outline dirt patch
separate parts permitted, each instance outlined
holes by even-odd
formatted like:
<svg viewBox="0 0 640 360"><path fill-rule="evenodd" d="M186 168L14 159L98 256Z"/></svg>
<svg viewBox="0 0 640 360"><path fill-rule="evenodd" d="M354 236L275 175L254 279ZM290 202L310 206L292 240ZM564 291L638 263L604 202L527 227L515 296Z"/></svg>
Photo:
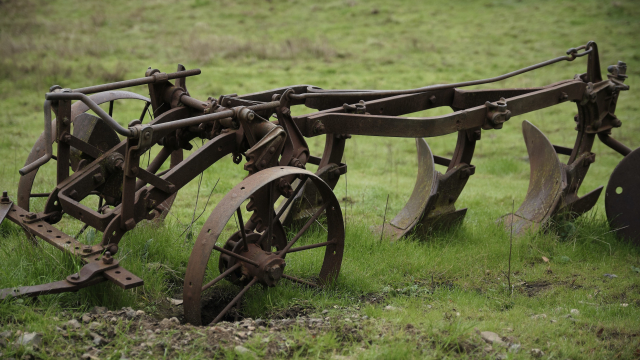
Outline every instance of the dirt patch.
<svg viewBox="0 0 640 360"><path fill-rule="evenodd" d="M368 294L362 295L358 298L360 303L373 304L378 304L385 303L386 301L386 297L384 294L376 293L372 293Z"/></svg>
<svg viewBox="0 0 640 360"><path fill-rule="evenodd" d="M540 280L542 281L525 282L519 287L519 291L525 294L530 297L534 297L543 292L549 290L553 286L550 282L545 280Z"/></svg>

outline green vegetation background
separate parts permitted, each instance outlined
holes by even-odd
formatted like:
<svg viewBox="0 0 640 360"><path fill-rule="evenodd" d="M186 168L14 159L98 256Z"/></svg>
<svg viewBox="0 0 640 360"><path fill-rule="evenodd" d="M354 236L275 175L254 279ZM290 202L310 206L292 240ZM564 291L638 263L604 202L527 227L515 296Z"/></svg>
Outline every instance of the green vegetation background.
<svg viewBox="0 0 640 360"><path fill-rule="evenodd" d="M52 84L73 88L143 76L148 66L170 73L179 63L202 70L202 75L186 80L191 94L200 99L232 93L240 94L300 83L329 88L399 89L491 77L564 54L565 50L593 40L598 42L603 69L619 60L627 61L631 91L621 94L616 112L624 125L612 135L633 148L640 146L640 93L637 89L640 73L640 3L632 1L247 1L1 1L0 8L0 188L15 198L20 169L42 128L42 97ZM633 357L638 345L640 305L639 282L640 252L611 234L606 221L602 196L596 207L570 227L514 239L512 282L545 284L534 296L521 289L508 298L505 280L509 237L494 221L524 199L530 170L519 125L525 118L541 129L554 144L572 146L574 139L574 105L569 103L511 119L502 130L484 132L473 159L477 169L456 205L470 208L462 226L452 231L394 243L378 242L368 227L381 224L388 194L390 216L398 212L408 197L417 173L413 139L355 137L348 141L345 158L350 170L335 190L347 215L346 254L336 286L319 293L289 285L249 291L243 306L246 316L261 316L302 302L315 309L352 304L365 294L383 293L387 303L362 305L362 311L401 329L409 322L433 335L433 343L423 344L402 333L368 347L363 357L425 356L424 346L436 357L449 354L443 343L471 334L474 327L485 331L512 328L525 346L542 348L550 356L577 358ZM182 234L194 211L194 199L199 196L197 213L203 210L209 192L220 178L205 214L195 223L194 236L216 202L246 175L227 158L205 172L199 194L197 180L180 192L171 217L163 227L142 226L125 237L120 255L129 254L122 264L147 281L144 288L124 292L108 284L76 293L43 297L36 302L0 303L0 329L20 326L38 330L48 326L50 316L63 309L84 309L94 305L131 306L153 312L161 308L165 298L178 293L193 239ZM0 288L60 280L78 265L46 246L32 248L16 226L4 223L0 229ZM480 88L543 86L585 72L586 60L578 59ZM604 184L621 157L598 142L592 150L598 155L581 189L582 194ZM337 349L348 355L361 345L328 341L304 354L316 356ZM435 155L452 155L455 136L427 139ZM532 314L565 315L571 309L580 309L577 321L543 322L531 319ZM33 191L42 193L51 189L53 170L43 168ZM127 104L113 114L123 124L139 116L139 107ZM322 151L323 139L309 139L312 152ZM65 220L61 228L72 235L80 226ZM381 310L388 303L406 310L392 313ZM596 337L595 332L602 327L612 336ZM419 114L444 114L446 108ZM606 272L618 275L614 280L603 277ZM145 95L145 87L132 89ZM552 260L543 264L542 255Z"/></svg>

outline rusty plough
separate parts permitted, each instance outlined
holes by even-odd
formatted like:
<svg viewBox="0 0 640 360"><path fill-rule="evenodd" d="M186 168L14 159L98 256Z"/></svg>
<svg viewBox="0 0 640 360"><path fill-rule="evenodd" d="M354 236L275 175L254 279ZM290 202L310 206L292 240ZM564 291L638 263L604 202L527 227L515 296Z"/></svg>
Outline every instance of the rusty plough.
<svg viewBox="0 0 640 360"><path fill-rule="evenodd" d="M180 66L175 74L149 69L143 78L70 90L53 85L44 102L44 131L28 156L19 185L16 205L4 192L0 204L0 216L20 225L26 232L82 259L84 266L79 272L55 283L1 290L0 298L72 291L108 280L125 289L142 285L144 281L120 266L115 256L124 235L142 221L165 218L179 190L219 160L231 156L236 164L243 162L248 176L220 200L198 235L187 266L183 292L185 319L192 324L202 324L201 302L204 292L224 278L244 288L212 321L219 321L252 285L275 286L282 278L310 286L322 285L338 275L342 262L345 234L340 205L332 190L348 168L341 162L346 140L352 135L404 137L416 139L419 169L413 193L404 208L379 230L394 240L411 232L426 233L429 229L448 226L463 219L467 209L456 209L455 202L475 169L471 162L476 142L480 140L482 131L500 129L511 117L567 102L574 102L579 110L574 119L577 136L574 148L553 145L541 131L525 120L522 129L530 159L531 175L526 199L516 212L501 219L517 233L542 227L556 216L576 217L592 208L602 192L602 186L580 197L577 192L596 155L590 151L596 138L625 157L614 171L605 193L606 214L619 235L640 244L640 148L633 151L610 136L612 129L622 126L614 112L620 91L627 90L625 63L609 66L607 79L602 79L596 43L591 43L569 50L566 55L490 79L396 91L326 90L305 84L239 96L227 95L202 101L190 96L184 80L201 72ZM587 72L570 79L537 88L462 90L468 86L494 82L562 61L572 61L579 57L587 57ZM53 227L64 215L79 221L103 234L100 244L87 245ZM141 101L141 116L123 128L112 116L115 102L127 99ZM303 279L289 275L296 255L318 251L319 270ZM56 186L48 193L31 192L39 167L53 160L57 168ZM434 155L424 139L453 133L459 134L452 159ZM399 116L442 106L452 107L452 114L422 118ZM321 157L311 156L305 137L325 136L325 147ZM319 240L309 235L311 226L322 215L325 231ZM291 116L291 106L303 105L320 111L302 116ZM150 98L118 89L147 84ZM145 168L140 158L154 145L162 148ZM30 212L33 197L47 198L43 211ZM192 150L191 140L199 138L206 142L184 159L183 150ZM303 220L292 236L284 229L296 220ZM82 201L91 196L98 196L98 207L91 207ZM446 166L445 174L435 171L435 164ZM315 173L305 170L307 164L318 165ZM566 164L559 161L558 154L570 156ZM217 261L219 273L209 263ZM98 105L109 103L109 112ZM156 116L145 121L147 112ZM168 170L159 171L167 161Z"/></svg>

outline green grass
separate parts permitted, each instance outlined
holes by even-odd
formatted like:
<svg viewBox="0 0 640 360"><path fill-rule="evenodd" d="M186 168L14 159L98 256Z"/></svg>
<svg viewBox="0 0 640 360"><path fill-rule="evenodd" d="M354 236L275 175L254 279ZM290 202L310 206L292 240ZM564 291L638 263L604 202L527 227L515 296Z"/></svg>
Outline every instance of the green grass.
<svg viewBox="0 0 640 360"><path fill-rule="evenodd" d="M640 26L640 5L632 1L541 1L419 2L293 1L87 2L71 1L12 1L0 3L0 159L0 188L15 198L20 169L42 128L42 96L53 83L72 88L142 76L148 65L171 73L178 63L202 70L202 75L186 80L191 94L200 99L232 93L247 93L304 82L326 88L399 89L491 77L563 54L566 49L594 40L599 44L602 67L626 60L631 90L620 95L616 112L624 125L612 135L635 149L640 145L640 51L636 45ZM334 354L363 358L437 358L474 356L455 350L474 339L475 329L517 337L524 349L511 357L528 358L528 349L541 348L549 358L634 358L640 331L640 275L631 268L640 266L640 250L616 238L606 222L603 196L592 211L575 221L576 232L567 236L555 229L514 238L511 270L515 293L508 297L506 281L509 235L494 221L524 199L529 179L529 168L520 125L525 118L541 129L555 145L573 146L575 105L565 104L510 119L501 131L486 131L476 147L475 172L456 204L470 209L462 225L451 231L390 243L373 236L368 227L381 224L388 194L388 217L397 214L411 193L417 172L414 139L355 137L348 141L345 159L350 170L334 191L339 199L352 199L343 205L347 234L342 271L337 281L321 292L285 283L271 289L252 288L245 298L242 311L246 316L265 317L295 305L308 307L312 313L328 309L334 318L354 313L379 319L359 329L359 337L345 337L342 330L335 327L311 339L303 329L288 332L293 349L287 357L329 357ZM73 293L0 303L0 328L45 331L45 343L53 344L56 335L46 333L59 311L81 312L97 304L115 309L126 305L160 314L167 297L181 292L182 280L193 242L181 234L192 217L197 190L197 179L180 192L169 219L161 226L142 225L124 237L119 255L122 265L145 280L145 287L124 291L108 283ZM0 229L0 288L57 281L77 270L79 264L47 245L32 247L18 227L5 222ZM201 212L213 185L220 179L205 213L195 224L195 236L217 202L247 174L226 158L203 173L197 212ZM585 72L586 61L579 59L478 88L543 86ZM598 155L581 187L580 195L604 184L621 157L598 141L592 150ZM114 115L123 125L139 116L140 105L131 101L118 104ZM435 155L452 155L455 135L427 139ZM37 178L34 192L46 192L53 186L54 166L48 164ZM317 263L313 258L300 260L300 276L309 274ZM134 341L123 335L109 346L126 351ZM73 235L81 226L67 218L60 223L61 229ZM313 154L321 152L325 139L307 139ZM264 355L264 343L257 337L246 346ZM445 108L418 113L423 116L447 113ZM572 308L581 312L572 319L564 318ZM367 296L378 296L382 302L366 302ZM199 354L197 345L183 357ZM233 286L222 285L224 291L237 292ZM537 293L521 283L535 284ZM604 278L604 273L617 274L615 279ZM530 317L546 313L545 320ZM145 95L145 87L132 89ZM389 304L400 310L383 310Z"/></svg>

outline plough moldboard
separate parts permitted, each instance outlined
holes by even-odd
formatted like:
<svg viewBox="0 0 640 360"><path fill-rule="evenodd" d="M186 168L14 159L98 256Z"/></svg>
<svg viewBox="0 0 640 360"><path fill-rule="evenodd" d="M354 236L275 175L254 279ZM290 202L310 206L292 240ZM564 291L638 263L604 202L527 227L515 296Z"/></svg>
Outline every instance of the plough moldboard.
<svg viewBox="0 0 640 360"><path fill-rule="evenodd" d="M603 186L579 197L578 190L596 156L591 150L596 137L623 156L604 193L608 220L619 235L640 245L640 170L640 148L633 151L610 136L612 129L622 126L614 112L620 91L627 90L625 62L609 66L606 80L602 78L596 43L590 42L559 57L494 78L406 90L327 90L305 84L244 95L226 95L202 101L188 95L185 78L201 73L181 66L172 74L149 69L143 78L77 89L51 88L44 103L44 132L36 142L21 173L16 204L5 192L0 202L0 216L20 225L27 233L81 259L85 265L80 272L55 283L1 290L0 297L38 295L76 290L103 281L111 281L125 289L142 285L144 281L120 266L115 256L124 235L143 220L164 219L180 189L216 162L231 155L236 164L243 162L248 175L218 203L196 239L185 274L183 295L186 320L193 324L202 324L201 301L204 291L224 279L244 287L213 321L219 321L254 283L273 287L282 279L317 287L338 276L342 261L345 235L342 213L333 189L348 168L341 162L347 139L352 135L386 136L416 138L419 168L416 184L406 205L394 218L374 231L394 241L414 231L427 238L429 229L444 228L462 220L467 210L454 207L457 199L475 169L471 158L483 131L501 129L510 117L573 101L579 110L574 119L577 136L573 148L553 145L543 133L526 120L522 127L532 169L527 196L517 211L502 218L504 225L518 234L544 227L554 217L573 218L591 209L599 198ZM572 60L587 57L587 71L570 79L535 88L463 90L467 86L490 83L560 62ZM291 276L286 260L306 251L325 251L319 273L310 280ZM100 244L89 246L53 227L64 215L77 220L103 234ZM114 102L125 99L141 101L141 116L123 128L113 117ZM50 161L56 161L56 185L48 194L31 192L39 167ZM433 155L425 139L453 133L459 134L452 159ZM399 116L442 106L452 107L452 114L423 118ZM319 241L299 241L309 235L311 225L322 215L326 232ZM325 146L321 157L311 156L305 137L325 136ZM118 89L147 84L150 98ZM290 107L302 105L319 111L306 115L292 117ZM146 167L141 162L142 155L155 145L162 148ZM33 197L46 197L43 212L29 212ZM199 137L205 144L185 158L182 151L192 149L190 141ZM206 267L211 258L218 259L219 272L212 276ZM96 209L81 202L90 195L100 198ZM229 236L223 231L231 221L236 232ZM307 164L318 165L315 174L304 169ZM445 174L435 171L435 164L446 166ZM558 154L570 156L566 164L559 161ZM98 105L109 103L108 113ZM145 121L145 115L152 113L156 116ZM167 161L169 170L159 171ZM292 237L285 228L293 227Z"/></svg>

